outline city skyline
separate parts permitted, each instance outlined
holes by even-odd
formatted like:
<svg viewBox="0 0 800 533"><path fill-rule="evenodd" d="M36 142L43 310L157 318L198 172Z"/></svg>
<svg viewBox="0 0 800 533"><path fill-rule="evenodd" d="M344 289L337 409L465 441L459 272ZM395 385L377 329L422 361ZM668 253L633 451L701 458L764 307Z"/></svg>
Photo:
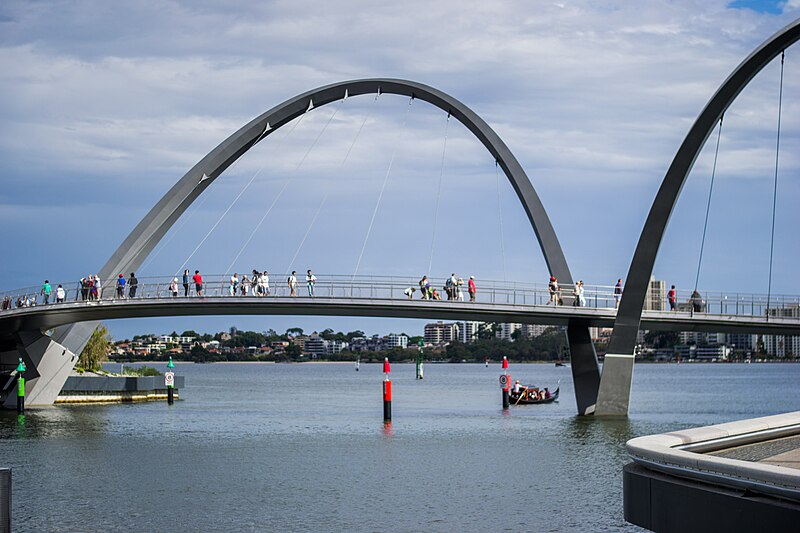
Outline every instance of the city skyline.
<svg viewBox="0 0 800 533"><path fill-rule="evenodd" d="M681 2L609 8L586 3L496 6L445 4L417 9L357 4L324 7L312 17L300 6L234 4L223 13L210 6L195 10L177 3L162 11L147 2L98 11L83 3L68 6L11 2L1 9L0 86L8 96L0 105L4 132L0 152L7 163L1 195L5 261L0 267L3 288L31 285L48 278L63 281L96 272L144 213L202 156L255 115L307 89L345 79L380 76L410 78L445 90L486 118L519 159L544 202L575 278L609 286L625 274L649 204L686 130L722 80L757 45L799 14L794 2ZM241 159L182 219L137 275L171 274L190 256L187 268L222 273L238 254L234 271L269 268L279 284L285 270L350 274L357 267L362 274L428 275L441 281L452 271L481 278L545 282L547 273L534 236L508 182L496 173L493 160L461 126L426 104L388 95L378 98L362 97L316 109ZM700 282L704 288L765 292L780 68L774 62L747 88L726 116ZM798 197L796 145L800 64L789 49L786 59L773 292L793 292L792 266L800 257L792 235L800 216L791 207ZM713 155L712 134L677 205L656 265L656 277L685 288L694 284ZM351 318L169 318L169 329L286 329L285 324L326 325L343 330L420 332L424 321ZM145 332L164 320L109 321L116 338ZM242 244L285 185L288 189L252 242ZM219 40L196 40L217 25ZM55 27L51 11L57 11L65 23ZM445 17L450 9L463 14L457 19ZM387 191L375 208L384 181ZM206 244L197 243L214 227Z"/></svg>

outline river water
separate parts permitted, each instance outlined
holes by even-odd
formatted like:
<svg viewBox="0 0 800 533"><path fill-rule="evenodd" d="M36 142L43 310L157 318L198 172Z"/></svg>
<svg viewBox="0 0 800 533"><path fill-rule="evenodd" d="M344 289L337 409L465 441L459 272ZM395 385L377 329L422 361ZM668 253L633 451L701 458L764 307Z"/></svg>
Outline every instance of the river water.
<svg viewBox="0 0 800 533"><path fill-rule="evenodd" d="M351 364L230 364L177 364L176 372L187 377L187 387L172 407L167 402L100 406L63 406L29 411L24 420L9 412L0 413L0 466L13 467L13 522L15 531L59 532L171 531L175 532L252 531L588 531L640 531L623 521L621 471L628 459L623 444L631 437L800 409L800 364L723 364L637 365L630 416L626 421L577 418L570 369L544 365L511 365L512 377L553 388L560 382L561 398L556 404L500 408L499 365L426 365L425 380L414 380L414 365L393 365L393 421L390 428L382 424L381 365L363 365L358 373Z"/></svg>

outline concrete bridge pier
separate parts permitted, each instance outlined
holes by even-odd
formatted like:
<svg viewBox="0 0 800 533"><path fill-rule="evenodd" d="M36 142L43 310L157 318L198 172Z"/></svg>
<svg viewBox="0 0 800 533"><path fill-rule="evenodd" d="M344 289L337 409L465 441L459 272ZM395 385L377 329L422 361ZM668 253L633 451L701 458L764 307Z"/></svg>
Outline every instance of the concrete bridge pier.
<svg viewBox="0 0 800 533"><path fill-rule="evenodd" d="M594 414L597 400L600 380L600 371L595 349L590 336L588 325L574 323L570 323L567 328L567 336L570 352L570 360L578 412L582 416Z"/></svg>
<svg viewBox="0 0 800 533"><path fill-rule="evenodd" d="M619 416L624 417L628 415L632 384L632 378L635 358L634 354L617 354L607 353L604 360L595 412L595 416Z"/></svg>
<svg viewBox="0 0 800 533"><path fill-rule="evenodd" d="M78 357L70 350L47 335L37 331L23 331L16 334L14 340L17 347L0 352L0 369L4 372L15 369L21 356L26 368L26 404L30 406L52 405L60 392L77 361ZM14 409L16 404L16 396L4 390L5 397L0 398L4 408ZM3 385L7 383L7 378L3 380Z"/></svg>

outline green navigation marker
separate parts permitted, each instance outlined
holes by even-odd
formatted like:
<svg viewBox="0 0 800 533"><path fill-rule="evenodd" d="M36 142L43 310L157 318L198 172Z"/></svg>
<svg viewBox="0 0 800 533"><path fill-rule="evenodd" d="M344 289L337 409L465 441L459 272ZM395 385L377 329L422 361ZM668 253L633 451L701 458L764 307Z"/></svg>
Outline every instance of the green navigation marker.
<svg viewBox="0 0 800 533"><path fill-rule="evenodd" d="M24 373L27 370L21 358L19 358L19 363L17 369L18 374L17 391L17 411L19 415L24 413L25 380Z"/></svg>
<svg viewBox="0 0 800 533"><path fill-rule="evenodd" d="M169 370L165 373L165 384L167 388L167 400L169 405L172 405L174 402L174 372L171 370L175 367L171 356L167 365Z"/></svg>

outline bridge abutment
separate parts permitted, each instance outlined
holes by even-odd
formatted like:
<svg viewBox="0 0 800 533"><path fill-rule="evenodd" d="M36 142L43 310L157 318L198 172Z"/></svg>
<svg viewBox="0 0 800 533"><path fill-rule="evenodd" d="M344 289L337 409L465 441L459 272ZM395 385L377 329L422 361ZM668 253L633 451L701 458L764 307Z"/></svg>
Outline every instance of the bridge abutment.
<svg viewBox="0 0 800 533"><path fill-rule="evenodd" d="M67 348L50 337L37 331L24 331L16 334L17 342L17 349L0 353L0 365L5 368L13 364L15 367L20 356L26 367L26 406L39 406L52 405L55 401L77 361L77 356ZM9 394L3 401L3 408L14 408L16 400L15 395Z"/></svg>

